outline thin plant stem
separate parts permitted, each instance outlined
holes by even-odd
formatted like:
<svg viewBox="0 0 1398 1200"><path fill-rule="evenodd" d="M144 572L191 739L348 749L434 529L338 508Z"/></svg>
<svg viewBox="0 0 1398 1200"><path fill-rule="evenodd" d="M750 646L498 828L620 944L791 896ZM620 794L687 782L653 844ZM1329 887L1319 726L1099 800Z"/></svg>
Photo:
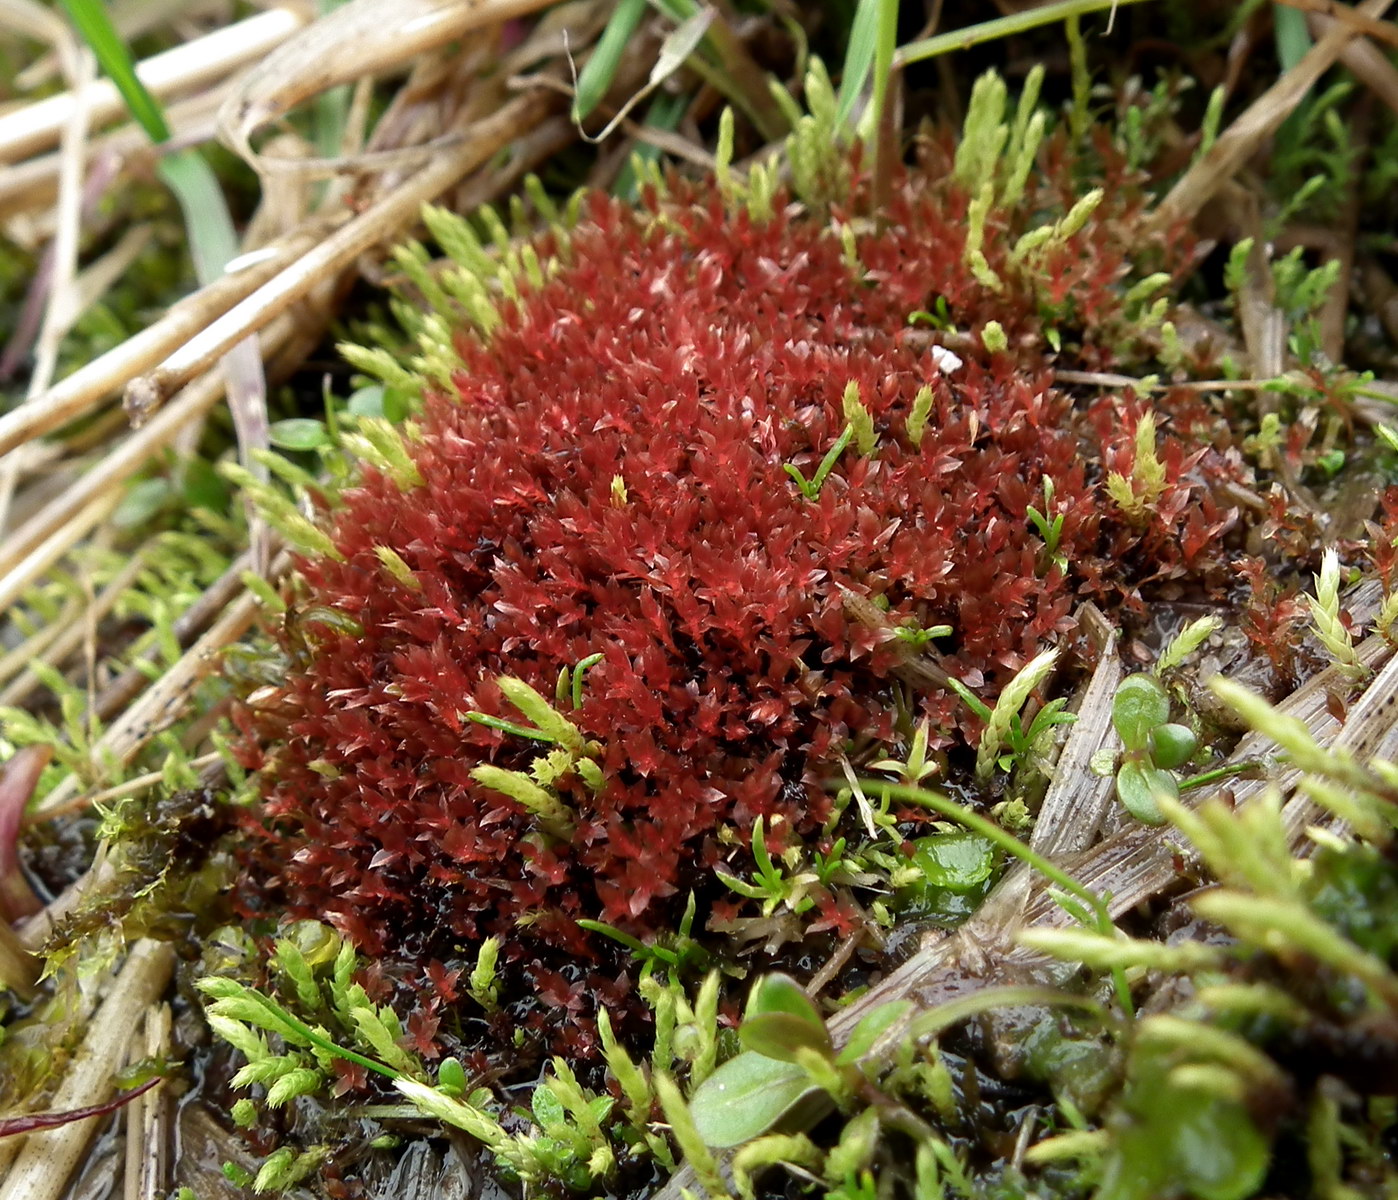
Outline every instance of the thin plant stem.
<svg viewBox="0 0 1398 1200"><path fill-rule="evenodd" d="M1058 0L1058 2L941 34L909 44L901 48L894 57L894 66L903 66L974 46L984 42L1013 36L1044 25L1109 9L1114 10L1143 0Z"/></svg>
<svg viewBox="0 0 1398 1200"><path fill-rule="evenodd" d="M894 126L895 105L890 100L896 95L895 84L901 82L901 65L895 68L894 61L896 46L899 0L877 0L878 7L873 69L872 94L874 141L873 202L875 214L883 212L891 196L893 165L897 157L897 131ZM899 78L893 78L896 69Z"/></svg>

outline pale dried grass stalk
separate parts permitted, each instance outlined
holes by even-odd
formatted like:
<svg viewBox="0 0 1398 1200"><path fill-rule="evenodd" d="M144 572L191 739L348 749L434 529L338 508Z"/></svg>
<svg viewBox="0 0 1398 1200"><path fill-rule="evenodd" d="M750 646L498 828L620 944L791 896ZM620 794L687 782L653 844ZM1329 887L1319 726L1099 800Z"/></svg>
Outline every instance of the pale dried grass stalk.
<svg viewBox="0 0 1398 1200"><path fill-rule="evenodd" d="M4 454L27 441L51 431L83 415L204 327L214 318L276 275L286 264L299 258L314 241L314 232L306 229L263 251L256 259L248 258L245 265L175 304L162 318L56 384L46 394L0 418L0 454Z"/></svg>
<svg viewBox="0 0 1398 1200"><path fill-rule="evenodd" d="M245 591L227 604L211 627L181 657L109 726L93 747L93 767L97 768L106 757L123 766L129 764L142 747L153 737L179 717L197 685L215 670L223 650L250 630L257 616L258 599ZM69 805L79 793L79 782L70 775L31 809L32 816L40 820L52 811ZM274 580L290 569L290 557L284 553L274 561L268 575Z"/></svg>
<svg viewBox="0 0 1398 1200"><path fill-rule="evenodd" d="M277 169L276 160L264 161L251 146L251 134L319 93L412 59L465 34L543 8L552 0L349 0L277 49L246 75L219 115L223 138L257 170ZM293 160L289 169L299 169Z"/></svg>
<svg viewBox="0 0 1398 1200"><path fill-rule="evenodd" d="M169 983L175 956L173 946L143 938L132 946L112 988L92 1020L81 1045L49 1106L55 1112L101 1103L113 1094L112 1074L122 1065L134 1030L139 1029L141 1014L160 997ZM86 1153L103 1119L96 1117L28 1135L0 1189L0 1200L58 1200L65 1193L70 1175Z"/></svg>
<svg viewBox="0 0 1398 1200"><path fill-rule="evenodd" d="M286 267L281 273L203 328L148 375L135 378L126 388L125 401L129 411L144 414L155 410L171 394L224 355L232 345L260 329L303 298L324 279L347 267L361 252L398 236L417 219L420 209L511 142L521 131L542 121L554 103L553 97L533 92L517 98L489 118L469 128L458 145L442 151L437 159Z"/></svg>
<svg viewBox="0 0 1398 1200"><path fill-rule="evenodd" d="M74 520L83 507L105 502L112 507L120 497L120 485L142 468L160 450L173 442L183 428L203 417L225 394L223 371L217 368L195 381L146 424L115 445L91 469L0 543L0 608L14 602L35 579L29 552L42 543L47 549L53 562L52 550L61 544L63 552L75 545L92 525L84 527ZM265 350L270 354L291 335L290 318L276 323L264 334ZM65 530L66 544L59 540L58 529Z"/></svg>
<svg viewBox="0 0 1398 1200"><path fill-rule="evenodd" d="M1369 40L1356 39L1346 44L1339 57L1341 62L1385 104L1398 114L1398 70L1384 53ZM1334 18L1314 15L1309 21L1316 36L1322 38L1328 35L1338 24ZM1396 32L1392 23L1383 26L1391 32Z"/></svg>
<svg viewBox="0 0 1398 1200"><path fill-rule="evenodd" d="M0 681L11 680L0 694L0 706L12 706L23 702L33 690L41 686L32 668L37 661L45 661L58 667L81 646L87 620L100 621L108 614L146 565L142 554L137 553L116 574L89 607L75 599L66 605L61 615L50 625L28 638L0 660Z"/></svg>
<svg viewBox="0 0 1398 1200"><path fill-rule="evenodd" d="M25 402L29 402L48 387L56 368L61 341L79 308L71 295L77 271L78 247L82 213L84 150L89 126L91 87L96 75L96 59L90 51L78 48L66 26L56 48L76 98L62 127L58 188L58 205L47 278L48 296L35 348L34 364ZM6 456L0 463L0 531L7 527L11 499L28 456L23 453Z"/></svg>
<svg viewBox="0 0 1398 1200"><path fill-rule="evenodd" d="M306 24L308 15L304 6L276 7L155 56L137 65L137 73L155 98L162 99L208 85L245 66L263 60L277 46ZM74 92L66 92L0 115L0 164L16 162L55 145L78 100ZM126 114L125 105L112 82L101 78L84 89L94 128L110 122Z"/></svg>
<svg viewBox="0 0 1398 1200"><path fill-rule="evenodd" d="M89 171L106 162L115 162L126 172L148 172L161 153L170 146L187 146L209 141L216 135L216 112L230 91L229 83L224 83L168 107L165 114L172 133L171 141L163 148L152 143L144 131L133 125L124 126L100 137L89 139L85 147L85 160ZM27 159L0 171L0 221L24 214L28 223L42 224L57 194L61 154L56 152Z"/></svg>
<svg viewBox="0 0 1398 1200"><path fill-rule="evenodd" d="M125 1110L126 1136L124 1200L162 1200L170 1193L171 1106L166 1085L162 1082L132 1101ZM142 1040L132 1048L132 1062L142 1059L168 1059L171 1050L172 1016L168 1004L157 1003L146 1009Z"/></svg>
<svg viewBox="0 0 1398 1200"><path fill-rule="evenodd" d="M1159 228L1169 228L1194 216L1236 172L1297 106L1355 36L1353 26L1337 23L1302 58L1260 97L1218 138L1213 147L1186 172L1154 212L1153 223ZM1381 19L1395 0L1367 0L1355 10L1365 18Z"/></svg>
<svg viewBox="0 0 1398 1200"><path fill-rule="evenodd" d="M1111 722L1112 702L1124 673L1113 632L1098 649L1100 657L1077 712L1078 719L1071 728L1053 769L1051 781L1039 810L1030 838L1031 848L1050 857L1084 850L1092 843L1113 801L1114 779L1094 774L1089 765L1096 752L1115 743L1116 735Z"/></svg>
<svg viewBox="0 0 1398 1200"><path fill-rule="evenodd" d="M0 610L4 610L65 555L76 544L107 517L121 498L117 493L109 491L90 499L85 506L80 506L57 525L46 524L42 537L30 543L8 563L6 573L0 581ZM7 550L7 543L0 543Z"/></svg>

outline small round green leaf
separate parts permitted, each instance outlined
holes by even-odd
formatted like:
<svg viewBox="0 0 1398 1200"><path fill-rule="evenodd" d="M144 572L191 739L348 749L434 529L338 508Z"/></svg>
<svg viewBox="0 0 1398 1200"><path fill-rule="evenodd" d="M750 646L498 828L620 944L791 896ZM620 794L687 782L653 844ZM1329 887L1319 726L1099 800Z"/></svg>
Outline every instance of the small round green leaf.
<svg viewBox="0 0 1398 1200"><path fill-rule="evenodd" d="M438 1085L440 1090L453 1097L458 1097L464 1094L467 1086L467 1080L464 1069L458 1059L450 1057L443 1060L438 1069Z"/></svg>
<svg viewBox="0 0 1398 1200"><path fill-rule="evenodd" d="M1169 721L1169 700L1164 688L1154 677L1147 674L1138 674L1127 677L1119 686L1113 700L1112 721L1123 744L1128 750L1137 751L1146 749L1151 731Z"/></svg>
<svg viewBox="0 0 1398 1200"><path fill-rule="evenodd" d="M308 451L329 445L330 437L324 422L310 418L291 418L272 423L269 429L269 439L272 444L281 449L295 451Z"/></svg>
<svg viewBox="0 0 1398 1200"><path fill-rule="evenodd" d="M762 976L752 985L744 1016L744 1023L764 1014L786 1014L801 1021L828 1041L824 1021L813 1003L799 983L784 973L775 972Z"/></svg>
<svg viewBox="0 0 1398 1200"><path fill-rule="evenodd" d="M971 890L986 880L994 870L994 846L989 840L975 833L962 830L925 837L914 842L913 862L923 873L930 885L961 892Z"/></svg>
<svg viewBox="0 0 1398 1200"><path fill-rule="evenodd" d="M1150 751L1151 759L1157 767L1168 769L1179 767L1190 759L1198 748L1198 738L1190 728L1177 723L1168 723L1155 728L1150 737Z"/></svg>
<svg viewBox="0 0 1398 1200"><path fill-rule="evenodd" d="M746 1018L739 1028L739 1038L746 1049L782 1061L795 1061L797 1049L808 1048L828 1057L833 1052L829 1035L823 1024L813 1025L805 1018L786 1012L772 1012Z"/></svg>
<svg viewBox="0 0 1398 1200"><path fill-rule="evenodd" d="M372 384L359 389L350 395L346 403L346 410L352 416L359 417L380 418L385 417L385 387L380 384Z"/></svg>
<svg viewBox="0 0 1398 1200"><path fill-rule="evenodd" d="M1131 814L1142 822L1153 825L1164 824L1164 818L1160 811L1156 798L1157 794L1163 793L1172 798L1178 799L1178 783L1172 773L1135 761L1129 761L1120 768L1116 780L1118 797Z"/></svg>
<svg viewBox="0 0 1398 1200"><path fill-rule="evenodd" d="M131 486L112 514L111 522L119 528L128 529L140 526L158 515L174 494L170 481L163 477L143 479Z"/></svg>
<svg viewBox="0 0 1398 1200"><path fill-rule="evenodd" d="M690 1111L699 1134L707 1145L720 1148L739 1145L763 1134L798 1103L818 1090L801 1067L748 1051L723 1064L698 1087L690 1101Z"/></svg>

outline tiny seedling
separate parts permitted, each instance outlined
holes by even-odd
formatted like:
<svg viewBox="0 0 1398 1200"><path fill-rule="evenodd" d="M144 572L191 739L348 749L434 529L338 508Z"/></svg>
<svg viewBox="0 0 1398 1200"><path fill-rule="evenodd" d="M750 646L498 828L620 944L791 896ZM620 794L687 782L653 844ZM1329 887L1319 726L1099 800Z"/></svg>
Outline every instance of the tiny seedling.
<svg viewBox="0 0 1398 1200"><path fill-rule="evenodd" d="M1042 511L1033 505L1026 507L1026 517L1044 542L1046 561L1064 571L1068 569L1068 559L1059 549L1065 517L1064 512L1055 512L1055 487L1052 479L1046 474L1041 481L1044 503Z"/></svg>
<svg viewBox="0 0 1398 1200"><path fill-rule="evenodd" d="M854 435L854 426L847 424L837 441L826 454L812 478L808 481L797 465L789 463L784 464L784 470L793 480L802 494L810 501L817 500L826 479L841 455L848 446Z"/></svg>
<svg viewBox="0 0 1398 1200"><path fill-rule="evenodd" d="M1162 794L1173 800L1179 797L1179 780L1174 770L1192 757L1198 745L1197 735L1186 726L1171 722L1169 697L1164 688L1151 674L1131 675L1120 684L1113 701L1112 721L1124 748L1116 774L1117 794L1123 804L1140 821L1157 825L1165 822L1155 797Z"/></svg>
<svg viewBox="0 0 1398 1200"><path fill-rule="evenodd" d="M919 652L925 649L933 639L950 636L953 632L953 626L946 624L940 624L924 628L914 622L895 627L893 631L895 636L914 650Z"/></svg>
<svg viewBox="0 0 1398 1200"><path fill-rule="evenodd" d="M695 894L691 891L676 933L663 933L652 942L644 942L627 932L605 922L586 918L577 919L577 924L581 927L609 938L626 947L642 965L641 978L645 978L659 970L668 970L674 979L691 968L700 969L707 965L709 956L700 943L692 937L692 931L696 910Z"/></svg>
<svg viewBox="0 0 1398 1200"><path fill-rule="evenodd" d="M1042 738L1054 727L1074 723L1076 715L1064 712L1067 701L1061 698L1048 702L1031 719L1027 728L1023 724L1021 710L1031 694L1049 675L1057 659L1057 651L1046 651L1024 666L1001 692L992 710L963 683L955 679L948 680L950 686L985 724L977 754L976 777L980 782L988 782L996 766L1007 772L1029 760Z"/></svg>
<svg viewBox="0 0 1398 1200"><path fill-rule="evenodd" d="M784 905L792 912L798 915L808 911L816 902L809 892L811 886L819 882L817 875L810 871L787 876L780 865L774 863L766 847L764 818L758 817L754 823L751 841L751 847L755 868L752 884L718 868L715 874L728 888L742 896L763 902L763 916L770 916L780 906Z"/></svg>
<svg viewBox="0 0 1398 1200"><path fill-rule="evenodd" d="M925 717L915 728L905 760L885 759L870 764L870 770L887 771L898 775L903 783L913 786L919 785L938 770L938 763L928 758L930 723Z"/></svg>

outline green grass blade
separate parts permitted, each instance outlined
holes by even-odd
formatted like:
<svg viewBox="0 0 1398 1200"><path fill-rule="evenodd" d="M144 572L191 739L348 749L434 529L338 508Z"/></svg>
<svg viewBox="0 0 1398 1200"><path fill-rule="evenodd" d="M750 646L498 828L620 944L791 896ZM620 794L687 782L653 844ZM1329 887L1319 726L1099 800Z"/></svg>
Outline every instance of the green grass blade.
<svg viewBox="0 0 1398 1200"><path fill-rule="evenodd" d="M1113 10L1143 0L1058 0L1056 2L944 33L904 46L897 52L896 61L904 65L972 47L983 42L1009 37L1048 24L1109 9Z"/></svg>
<svg viewBox="0 0 1398 1200"><path fill-rule="evenodd" d="M103 70L112 80L132 116L152 140L158 143L170 140L170 130L161 107L139 78L126 45L112 24L100 0L62 0L63 6L81 35L91 48Z"/></svg>
<svg viewBox="0 0 1398 1200"><path fill-rule="evenodd" d="M580 121L592 112L609 90L627 45L639 24L647 6L647 0L619 0L593 52L578 78L572 113L572 120Z"/></svg>
<svg viewBox="0 0 1398 1200"><path fill-rule="evenodd" d="M1289 70L1299 62L1314 45L1308 29L1306 13L1298 9L1279 3L1273 6L1274 35L1281 65L1284 70Z"/></svg>
<svg viewBox="0 0 1398 1200"><path fill-rule="evenodd" d="M219 277L227 264L237 253L238 241L220 186L207 162L196 150L191 149L164 156L159 163L157 174L175 195L183 214L197 277L201 283L206 284Z"/></svg>
<svg viewBox="0 0 1398 1200"><path fill-rule="evenodd" d="M842 73L836 116L837 126L843 128L849 119L874 63L879 23L879 10L882 0L860 0L851 29L849 43Z"/></svg>
<svg viewBox="0 0 1398 1200"><path fill-rule="evenodd" d="M690 97L681 94L673 95L662 92L651 105L644 121L644 127L671 132L676 129L690 102ZM647 143L640 143L620 173L612 189L613 195L633 203L637 196L638 182L635 165L657 161L662 153L657 146Z"/></svg>

